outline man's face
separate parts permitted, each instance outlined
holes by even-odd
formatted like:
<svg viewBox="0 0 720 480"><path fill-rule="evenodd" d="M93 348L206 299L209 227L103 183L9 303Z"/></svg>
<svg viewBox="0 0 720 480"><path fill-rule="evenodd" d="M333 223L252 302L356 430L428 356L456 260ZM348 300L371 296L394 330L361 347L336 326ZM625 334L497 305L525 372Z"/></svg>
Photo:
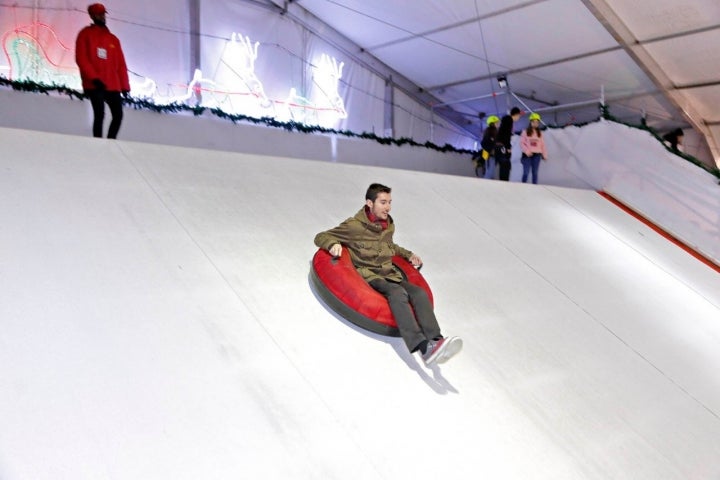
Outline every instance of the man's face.
<svg viewBox="0 0 720 480"><path fill-rule="evenodd" d="M373 215L380 219L387 220L391 207L392 199L390 194L382 192L377 195L375 202L373 202L370 200L366 200L366 204L369 208Z"/></svg>
<svg viewBox="0 0 720 480"><path fill-rule="evenodd" d="M106 14L104 11L103 13L93 14L95 15L90 15L92 20L96 23L101 25L105 25L106 23Z"/></svg>

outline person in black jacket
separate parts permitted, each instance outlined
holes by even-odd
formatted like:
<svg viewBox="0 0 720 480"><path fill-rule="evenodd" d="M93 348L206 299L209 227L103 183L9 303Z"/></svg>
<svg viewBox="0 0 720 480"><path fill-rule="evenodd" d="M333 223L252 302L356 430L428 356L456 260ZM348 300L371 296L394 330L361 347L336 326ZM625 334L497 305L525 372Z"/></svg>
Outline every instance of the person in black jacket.
<svg viewBox="0 0 720 480"><path fill-rule="evenodd" d="M684 134L683 130L681 128L677 128L677 129L664 135L662 138L665 143L668 144L673 152L678 153L680 152L678 145L682 145Z"/></svg>
<svg viewBox="0 0 720 480"><path fill-rule="evenodd" d="M521 110L517 107L513 107L508 115L502 117L496 138L495 159L499 167L499 179L503 181L509 181L511 166L511 138L513 134L513 125L522 115Z"/></svg>
<svg viewBox="0 0 720 480"><path fill-rule="evenodd" d="M492 115L487 118L487 127L484 132L481 142L482 152L482 157L485 161L485 171L484 178L493 180L495 172L495 156L496 138L498 130L497 126L500 120L496 115Z"/></svg>

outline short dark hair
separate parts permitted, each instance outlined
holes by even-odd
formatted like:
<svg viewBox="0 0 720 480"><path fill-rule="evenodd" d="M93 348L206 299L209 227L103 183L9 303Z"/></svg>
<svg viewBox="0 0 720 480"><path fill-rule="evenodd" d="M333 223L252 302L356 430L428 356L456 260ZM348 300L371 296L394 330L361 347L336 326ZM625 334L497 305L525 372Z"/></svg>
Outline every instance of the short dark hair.
<svg viewBox="0 0 720 480"><path fill-rule="evenodd" d="M379 193L384 193L391 194L391 188L381 184L377 183L372 183L368 188L366 192L366 200L370 200L374 203Z"/></svg>
<svg viewBox="0 0 720 480"><path fill-rule="evenodd" d="M518 107L514 106L510 111L510 115L513 116L521 113L521 111Z"/></svg>

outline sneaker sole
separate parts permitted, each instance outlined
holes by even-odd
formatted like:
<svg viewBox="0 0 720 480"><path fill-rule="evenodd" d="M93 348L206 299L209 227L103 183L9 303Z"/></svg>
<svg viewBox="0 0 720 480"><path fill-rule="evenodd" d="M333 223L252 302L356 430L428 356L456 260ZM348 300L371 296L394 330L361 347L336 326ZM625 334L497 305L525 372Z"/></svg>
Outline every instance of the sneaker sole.
<svg viewBox="0 0 720 480"><path fill-rule="evenodd" d="M463 342L461 338L456 337L452 337L446 341L444 347L438 355L434 363L441 364L447 362L451 358L461 351L463 346Z"/></svg>
<svg viewBox="0 0 720 480"><path fill-rule="evenodd" d="M447 344L447 340L444 340L442 345L429 358L424 360L425 365L429 367L437 363L438 360L441 356L444 349L446 348Z"/></svg>
<svg viewBox="0 0 720 480"><path fill-rule="evenodd" d="M428 360L423 359L425 365L429 367L437 363L438 358L440 357L441 351L437 351L436 354L427 359Z"/></svg>

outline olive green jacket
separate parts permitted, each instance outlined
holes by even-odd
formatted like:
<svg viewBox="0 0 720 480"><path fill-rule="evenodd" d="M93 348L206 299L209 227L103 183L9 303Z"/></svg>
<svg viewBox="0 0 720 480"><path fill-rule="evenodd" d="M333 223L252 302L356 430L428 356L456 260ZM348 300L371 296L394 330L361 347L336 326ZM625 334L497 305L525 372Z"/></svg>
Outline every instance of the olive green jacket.
<svg viewBox="0 0 720 480"><path fill-rule="evenodd" d="M314 242L317 247L328 250L335 244L340 243L350 252L352 263L364 279L369 282L378 278L399 282L403 279L400 272L392 263L392 256L399 255L407 260L412 256L412 252L394 243L393 238L395 227L392 217L388 216L388 228L383 230L381 224L369 222L364 207L353 217L349 218L336 227L316 235Z"/></svg>

